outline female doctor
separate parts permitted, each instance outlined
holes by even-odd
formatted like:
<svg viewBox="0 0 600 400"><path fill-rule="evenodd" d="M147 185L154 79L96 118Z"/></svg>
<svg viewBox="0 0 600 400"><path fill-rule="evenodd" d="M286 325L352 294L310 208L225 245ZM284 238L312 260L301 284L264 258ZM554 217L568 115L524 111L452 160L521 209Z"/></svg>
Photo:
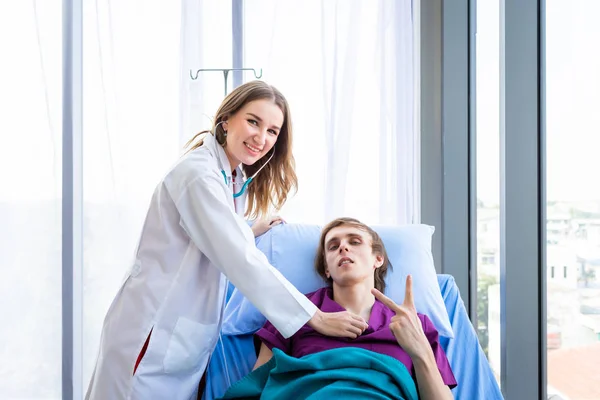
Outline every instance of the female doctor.
<svg viewBox="0 0 600 400"><path fill-rule="evenodd" d="M142 399L189 399L193 397L218 339L229 279L285 337L290 337L306 323L324 335L353 338L361 334L367 326L363 318L348 312L323 313L269 264L266 258L255 246L255 237L269 229L269 220L260 217L251 229L243 216L262 217L273 207L277 209L283 205L291 188L296 185L292 148L292 130L289 107L285 99L277 89L261 81L253 81L239 87L226 97L217 112L213 131L197 134L188 144L191 148L168 173L155 189L143 227L131 269L107 312L102 331L98 358L85 399L97 400Z"/></svg>

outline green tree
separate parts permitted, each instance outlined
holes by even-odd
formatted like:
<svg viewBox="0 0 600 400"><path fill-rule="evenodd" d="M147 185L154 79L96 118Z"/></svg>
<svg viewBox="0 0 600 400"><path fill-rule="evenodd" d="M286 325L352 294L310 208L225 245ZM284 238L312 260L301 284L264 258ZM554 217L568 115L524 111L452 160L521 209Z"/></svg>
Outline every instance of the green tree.
<svg viewBox="0 0 600 400"><path fill-rule="evenodd" d="M596 274L594 269L590 268L585 268L582 273L582 276L580 280L583 280L585 284L585 287L588 287L589 283L590 280L594 280L596 278Z"/></svg>
<svg viewBox="0 0 600 400"><path fill-rule="evenodd" d="M488 345L489 341L488 326L488 310L489 306L488 291L489 286L494 285L498 283L497 278L493 276L484 276L478 279L477 298L477 330L478 338L484 352L488 357Z"/></svg>

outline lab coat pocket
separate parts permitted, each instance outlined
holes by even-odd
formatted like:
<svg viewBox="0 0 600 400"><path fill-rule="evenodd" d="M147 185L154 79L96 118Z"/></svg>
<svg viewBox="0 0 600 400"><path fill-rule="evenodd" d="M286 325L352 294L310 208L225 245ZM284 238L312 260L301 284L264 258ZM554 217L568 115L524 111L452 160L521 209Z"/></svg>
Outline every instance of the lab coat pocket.
<svg viewBox="0 0 600 400"><path fill-rule="evenodd" d="M177 321L168 345L163 362L163 366L166 373L176 373L186 371L198 366L201 361L210 354L214 345L217 334L217 324L202 324L184 317L180 317Z"/></svg>

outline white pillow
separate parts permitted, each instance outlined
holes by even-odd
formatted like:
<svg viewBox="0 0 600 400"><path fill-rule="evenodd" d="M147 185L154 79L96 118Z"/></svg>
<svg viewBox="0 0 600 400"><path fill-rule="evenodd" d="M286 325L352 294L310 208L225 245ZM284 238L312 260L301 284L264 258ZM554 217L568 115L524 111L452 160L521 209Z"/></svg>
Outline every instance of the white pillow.
<svg viewBox="0 0 600 400"><path fill-rule="evenodd" d="M399 226L371 226L382 238L392 266L386 277L386 295L399 304L403 302L407 275L412 275L414 299L417 311L429 317L441 336L450 338L454 337L450 321L441 294L431 252L431 241L435 228L431 226L420 224ZM298 224L281 224L257 239L257 246L267 257L273 266L279 270L298 290L306 294L327 285L314 269L314 260L321 230L321 226ZM262 327L266 319L236 288L226 306L222 330L224 334L232 335L253 333Z"/></svg>

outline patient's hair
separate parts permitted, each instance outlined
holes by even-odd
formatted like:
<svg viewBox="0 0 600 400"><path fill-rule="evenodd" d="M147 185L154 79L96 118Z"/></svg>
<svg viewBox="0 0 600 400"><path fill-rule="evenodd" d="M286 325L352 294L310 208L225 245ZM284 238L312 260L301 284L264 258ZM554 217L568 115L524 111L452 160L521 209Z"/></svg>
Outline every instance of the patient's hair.
<svg viewBox="0 0 600 400"><path fill-rule="evenodd" d="M215 132L216 139L221 146L226 147L226 135L221 123L236 113L248 103L258 100L269 100L279 107L285 117L273 149L276 153L270 161L247 188L248 200L246 215L252 218L267 214L274 209L278 210L282 207L292 189L297 190L297 177L295 171L295 162L292 152L292 125L290 109L287 101L280 91L265 82L256 80L243 84L232 91L223 101L217 111L212 130ZM246 176L252 176L268 159L273 153L269 152L253 165L243 165L242 167ZM185 147L189 147L188 152L202 146L204 134L210 133L210 131L201 131L186 143Z"/></svg>
<svg viewBox="0 0 600 400"><path fill-rule="evenodd" d="M325 272L327 268L325 253L325 239L327 234L333 229L342 226L349 226L357 228L368 233L371 237L372 241L371 245L373 254L380 255L384 258L382 266L374 270L374 284L375 288L384 293L385 289L385 277L389 268L392 268L383 242L378 234L367 225L353 218L339 218L332 221L323 228L320 238L317 250L317 254L315 260L315 268L318 274L331 286L332 284L332 279L327 277Z"/></svg>

